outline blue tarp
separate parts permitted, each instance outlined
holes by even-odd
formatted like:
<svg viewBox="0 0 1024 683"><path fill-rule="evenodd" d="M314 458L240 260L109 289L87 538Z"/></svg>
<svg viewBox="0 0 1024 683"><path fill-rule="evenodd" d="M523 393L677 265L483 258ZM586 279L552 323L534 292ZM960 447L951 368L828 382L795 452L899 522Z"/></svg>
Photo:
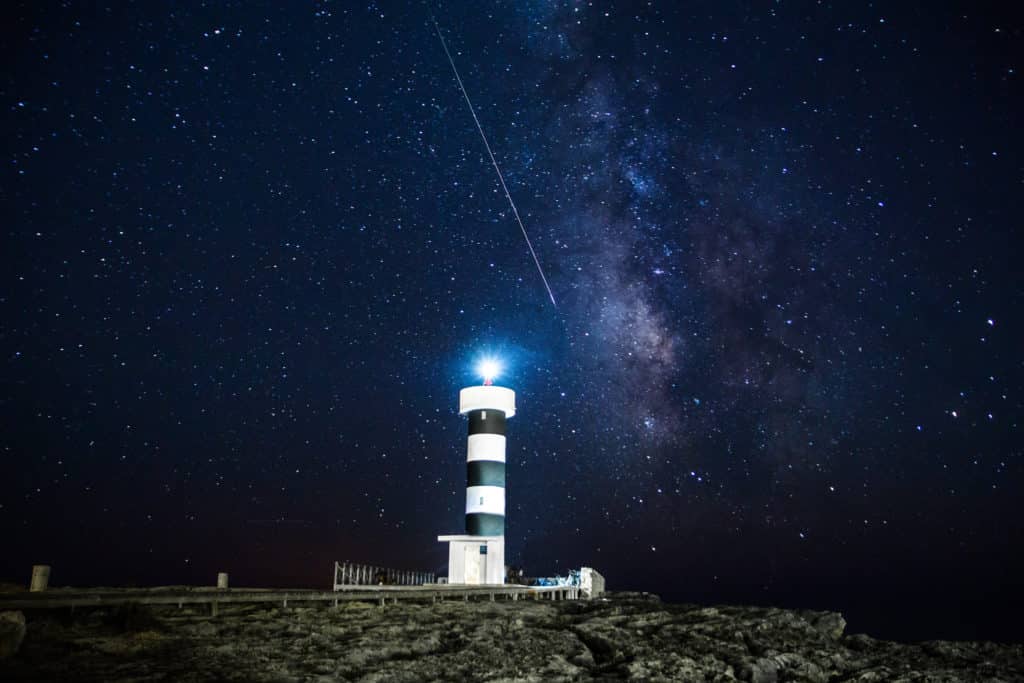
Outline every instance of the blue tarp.
<svg viewBox="0 0 1024 683"><path fill-rule="evenodd" d="M535 579L532 585L543 586L572 586L576 587L580 586L580 572L576 570L570 570L567 576L543 577Z"/></svg>

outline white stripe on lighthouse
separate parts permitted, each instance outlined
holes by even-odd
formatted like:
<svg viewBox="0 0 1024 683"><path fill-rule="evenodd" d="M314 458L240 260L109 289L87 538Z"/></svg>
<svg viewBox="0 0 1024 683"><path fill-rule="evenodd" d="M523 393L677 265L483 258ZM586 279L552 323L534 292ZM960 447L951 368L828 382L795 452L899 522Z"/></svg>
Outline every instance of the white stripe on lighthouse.
<svg viewBox="0 0 1024 683"><path fill-rule="evenodd" d="M469 486L466 490L466 514L484 513L505 516L505 488L497 486Z"/></svg>
<svg viewBox="0 0 1024 683"><path fill-rule="evenodd" d="M505 435L480 433L468 436L467 453L467 461L484 460L502 462L506 462L505 452L506 448L506 439Z"/></svg>

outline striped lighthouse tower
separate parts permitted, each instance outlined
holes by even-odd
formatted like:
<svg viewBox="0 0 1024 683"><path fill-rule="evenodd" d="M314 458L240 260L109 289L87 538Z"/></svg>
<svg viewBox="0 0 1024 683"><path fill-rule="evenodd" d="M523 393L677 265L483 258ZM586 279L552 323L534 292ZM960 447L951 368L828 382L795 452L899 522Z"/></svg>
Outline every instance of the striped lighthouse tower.
<svg viewBox="0 0 1024 683"><path fill-rule="evenodd" d="M515 415L515 393L508 388L486 385L463 388L460 393L460 414L468 416L466 515L466 534L476 536L504 536L505 501L506 437L506 421Z"/></svg>
<svg viewBox="0 0 1024 683"><path fill-rule="evenodd" d="M462 388L459 399L459 413L468 417L467 464L467 478L465 516L465 535L438 536L438 540L449 543L449 584L503 584L505 576L504 555L506 441L506 421L515 415L515 392L509 388L493 386L490 377L485 373L485 385Z"/></svg>

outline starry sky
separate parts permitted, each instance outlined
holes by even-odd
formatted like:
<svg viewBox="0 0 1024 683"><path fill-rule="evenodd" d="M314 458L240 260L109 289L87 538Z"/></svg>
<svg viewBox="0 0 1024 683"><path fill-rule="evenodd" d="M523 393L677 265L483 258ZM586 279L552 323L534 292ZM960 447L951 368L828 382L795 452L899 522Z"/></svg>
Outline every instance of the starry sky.
<svg viewBox="0 0 1024 683"><path fill-rule="evenodd" d="M674 601L755 603L843 610L853 628L882 637L1024 639L1024 540L1020 251L1022 21L992 3L689 2L497 2L493 3L8 2L3 9L0 344L0 578L23 583L33 563L51 563L54 585L212 583L217 571L230 571L233 585L324 586L336 559L443 572L447 552L435 536L463 531L466 425L457 414L458 388L478 382L473 366L485 355L503 360L501 383L517 390L519 413L508 425L508 559L537 576L593 565L616 587L655 591ZM558 302L552 307L430 21L435 14Z"/></svg>

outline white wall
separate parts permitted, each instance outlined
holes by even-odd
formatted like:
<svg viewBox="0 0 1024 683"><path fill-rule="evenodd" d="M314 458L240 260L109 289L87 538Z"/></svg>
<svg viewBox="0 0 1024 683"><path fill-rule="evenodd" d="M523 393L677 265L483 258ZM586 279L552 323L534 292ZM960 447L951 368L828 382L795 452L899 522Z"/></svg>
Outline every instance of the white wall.
<svg viewBox="0 0 1024 683"><path fill-rule="evenodd" d="M504 584L505 571L504 552L504 538L483 539L478 540L465 540L449 541L449 555L448 584L466 584L465 567L465 554L467 548L474 549L478 552L481 545L487 545L486 573L483 583L500 585Z"/></svg>
<svg viewBox="0 0 1024 683"><path fill-rule="evenodd" d="M584 598L589 599L593 599L598 597L605 592L605 579L601 574L592 568L584 567L580 571L580 582L581 592Z"/></svg>
<svg viewBox="0 0 1024 683"><path fill-rule="evenodd" d="M497 540L492 540L487 542L488 555L485 582L488 584L495 584L500 585L504 584L505 574L504 547L504 538Z"/></svg>

